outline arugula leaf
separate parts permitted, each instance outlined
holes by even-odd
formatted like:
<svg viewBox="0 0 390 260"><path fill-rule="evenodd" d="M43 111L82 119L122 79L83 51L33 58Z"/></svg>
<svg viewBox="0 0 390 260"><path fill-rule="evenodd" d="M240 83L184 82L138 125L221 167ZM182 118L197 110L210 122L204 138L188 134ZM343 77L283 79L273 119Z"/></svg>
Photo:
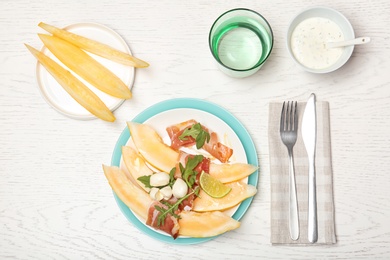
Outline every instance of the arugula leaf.
<svg viewBox="0 0 390 260"><path fill-rule="evenodd" d="M201 197L199 195L200 190L199 186L197 186L194 191L194 193L197 197Z"/></svg>
<svg viewBox="0 0 390 260"><path fill-rule="evenodd" d="M150 184L150 179L151 175L144 175L146 176L142 176L136 179L143 183L146 188L152 188L152 186Z"/></svg>
<svg viewBox="0 0 390 260"><path fill-rule="evenodd" d="M165 224L165 220L168 214L169 214L178 219L180 219L180 216L174 212L177 210L177 207L176 207L165 201L161 201L164 205L168 206L168 209L166 209L157 205L155 205L155 209L159 211L161 214L158 215L157 222L157 226L160 226Z"/></svg>
<svg viewBox="0 0 390 260"><path fill-rule="evenodd" d="M195 140L197 136L202 128L201 127L200 123L196 123L198 124L194 124L193 126L186 129L183 132L179 137L180 140L187 140L189 135L190 136L193 137Z"/></svg>
<svg viewBox="0 0 390 260"><path fill-rule="evenodd" d="M207 140L207 144L209 142L210 138L210 134L204 130L200 132L196 138L196 145L197 149L200 149L205 143Z"/></svg>
<svg viewBox="0 0 390 260"><path fill-rule="evenodd" d="M169 183L168 185L172 188L175 181L174 175L176 171L176 167L172 168L169 174L170 180L169 179Z"/></svg>
<svg viewBox="0 0 390 260"><path fill-rule="evenodd" d="M209 142L210 138L210 134L206 131L203 128L200 123L197 123L192 126L192 127L185 129L181 135L179 137L180 140L187 140L189 136L190 136L195 139L197 149L199 149L204 145L206 141Z"/></svg>
<svg viewBox="0 0 390 260"><path fill-rule="evenodd" d="M203 155L196 155L193 157L188 157L188 159L185 167L184 168L182 164L179 164L182 175L183 180L187 183L188 187L192 189L192 187L194 184L196 180L196 178L197 172L195 171L194 170L199 163L203 161L204 157Z"/></svg>

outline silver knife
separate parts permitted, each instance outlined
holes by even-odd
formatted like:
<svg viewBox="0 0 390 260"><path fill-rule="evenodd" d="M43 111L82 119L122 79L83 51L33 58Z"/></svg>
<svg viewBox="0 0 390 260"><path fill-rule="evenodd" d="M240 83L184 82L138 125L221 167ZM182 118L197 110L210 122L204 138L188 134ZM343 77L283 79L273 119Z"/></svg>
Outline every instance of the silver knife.
<svg viewBox="0 0 390 260"><path fill-rule="evenodd" d="M309 242L313 243L317 242L318 237L317 216L316 186L315 160L316 140L317 131L316 120L316 98L315 94L311 94L307 102L304 112L302 122L302 136L305 147L307 152L309 163L309 170L308 203L308 238Z"/></svg>

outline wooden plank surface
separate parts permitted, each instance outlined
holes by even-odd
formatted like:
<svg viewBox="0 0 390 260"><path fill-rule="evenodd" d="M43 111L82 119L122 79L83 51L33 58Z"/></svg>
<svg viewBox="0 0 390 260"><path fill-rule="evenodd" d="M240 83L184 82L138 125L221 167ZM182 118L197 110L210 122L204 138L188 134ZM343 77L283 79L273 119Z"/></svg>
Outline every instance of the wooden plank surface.
<svg viewBox="0 0 390 260"><path fill-rule="evenodd" d="M271 259L390 259L390 202L389 198L390 176L390 51L389 38L390 2L383 0L373 1L325 0L318 4L332 7L343 13L354 27L356 36L370 36L372 43L356 47L350 61L338 71L325 75L314 75L303 71L294 64L287 51L286 44L287 27L293 16L303 9L317 5L314 1L167 1L106 0L98 1L52 1L2 0L0 6L0 259ZM160 101L179 97L194 97L211 101L227 109L241 121L253 138L261 167L258 192L239 229L202 244L183 246L163 243L149 237L140 231L125 218L115 203L112 192L103 174L101 164L110 164L113 148L126 122L151 105ZM296 247L270 245L270 180L268 150L268 106L271 101L296 100L304 102L313 91L319 100L328 101L330 105L335 211L337 244L332 246ZM109 123L98 120L80 121L71 119L57 112L44 101L36 82L36 61L23 44L27 43L37 48L43 46L36 34L44 32L36 25L41 21L61 27L78 22L96 22L110 27L124 38L136 56L150 63L149 69L137 69L132 99L125 102L115 113L117 122ZM244 79L232 79L219 72L210 53L207 40L210 26L222 12L237 7L251 8L263 14L272 26L275 38L275 44L270 58L257 74Z"/></svg>

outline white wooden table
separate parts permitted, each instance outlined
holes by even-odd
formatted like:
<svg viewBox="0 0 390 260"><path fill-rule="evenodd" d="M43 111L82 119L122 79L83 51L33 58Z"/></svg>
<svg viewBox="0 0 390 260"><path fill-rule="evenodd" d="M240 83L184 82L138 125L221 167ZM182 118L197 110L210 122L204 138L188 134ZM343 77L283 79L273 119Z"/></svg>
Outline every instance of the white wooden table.
<svg viewBox="0 0 390 260"><path fill-rule="evenodd" d="M285 42L288 23L296 13L307 7L317 5L312 1L167 1L117 1L113 0L61 1L2 0L0 4L0 239L0 259L278 259L326 259L330 258L351 259L390 259L390 155L390 28L390 2L386 0L370 1L359 0L321 1L317 3L339 10L350 20L357 36L369 36L373 41L368 45L356 47L351 60L338 71L325 75L308 74L297 67L289 57ZM194 97L211 101L227 109L238 118L249 131L256 146L261 167L257 194L239 229L202 244L182 246L164 243L149 237L129 223L117 207L100 165L110 163L113 148L126 122L151 105L161 101L178 97ZM316 93L318 100L330 101L336 230L338 243L334 245L305 247L271 246L270 241L270 180L268 152L268 106L271 101L295 100L305 101L311 92ZM37 48L42 46L36 34L43 31L36 26L41 20L61 27L78 22L97 22L112 28L126 40L135 55L149 62L151 66L144 70L137 70L133 91L133 99L126 101L115 113L117 120L114 124L99 120L77 121L59 114L44 101L37 87L35 72L36 61L22 43L27 43ZM255 9L267 18L274 30L275 42L271 57L258 73L246 79L230 78L219 72L209 52L207 39L210 25L222 12L238 7Z"/></svg>

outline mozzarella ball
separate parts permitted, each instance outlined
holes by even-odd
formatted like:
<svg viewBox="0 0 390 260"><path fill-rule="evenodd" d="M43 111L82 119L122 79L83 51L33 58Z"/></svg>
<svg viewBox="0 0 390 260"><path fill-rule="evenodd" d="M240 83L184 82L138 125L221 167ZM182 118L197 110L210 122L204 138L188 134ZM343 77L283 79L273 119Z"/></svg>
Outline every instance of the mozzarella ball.
<svg viewBox="0 0 390 260"><path fill-rule="evenodd" d="M151 174L150 181L150 185L154 187L159 187L168 185L170 178L168 174L163 172L159 172L152 175Z"/></svg>
<svg viewBox="0 0 390 260"><path fill-rule="evenodd" d="M183 197L187 194L188 190L188 187L186 183L183 179L179 178L177 178L172 188L172 192L175 197L179 199Z"/></svg>
<svg viewBox="0 0 390 260"><path fill-rule="evenodd" d="M166 187L160 189L160 193L162 194L164 199L167 200L168 200L172 197L173 191L172 193L172 188L170 186L166 186Z"/></svg>
<svg viewBox="0 0 390 260"><path fill-rule="evenodd" d="M163 195L160 191L160 189L158 188L153 187L153 189L152 187L149 194L152 199L158 201L162 200L164 196Z"/></svg>

